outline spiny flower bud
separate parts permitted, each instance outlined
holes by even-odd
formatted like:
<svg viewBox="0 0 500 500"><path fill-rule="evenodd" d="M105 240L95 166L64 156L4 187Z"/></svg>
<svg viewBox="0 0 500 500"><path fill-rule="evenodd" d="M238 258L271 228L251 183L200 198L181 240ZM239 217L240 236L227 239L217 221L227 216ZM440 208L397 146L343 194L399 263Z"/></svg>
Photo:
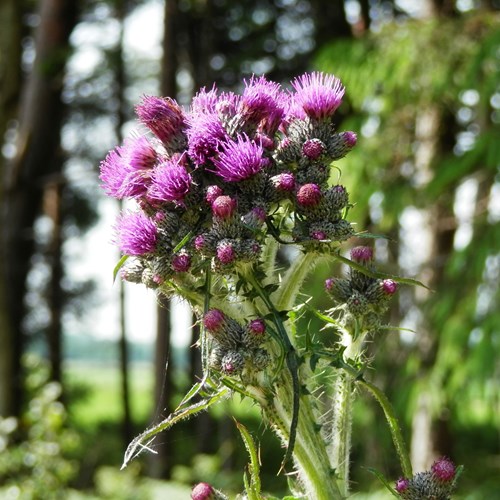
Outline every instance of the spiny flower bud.
<svg viewBox="0 0 500 500"><path fill-rule="evenodd" d="M386 295L390 296L396 293L398 286L397 282L391 279L384 279L381 284L381 287L383 291Z"/></svg>
<svg viewBox="0 0 500 500"><path fill-rule="evenodd" d="M264 319L258 318L251 321L247 324L244 332L242 337L243 343L246 347L253 348L257 347L262 344L265 339L265 335L266 325Z"/></svg>
<svg viewBox="0 0 500 500"><path fill-rule="evenodd" d="M221 371L228 375L236 375L242 371L244 366L244 357L240 352L236 351L229 351L224 356L221 361Z"/></svg>
<svg viewBox="0 0 500 500"><path fill-rule="evenodd" d="M232 243L226 240L222 240L217 246L216 254L219 261L223 264L229 264L233 262L236 258L236 254L234 249Z"/></svg>
<svg viewBox="0 0 500 500"><path fill-rule="evenodd" d="M271 181L275 187L277 191L288 192L292 192L295 188L295 178L293 174L289 172L285 172L271 178Z"/></svg>
<svg viewBox="0 0 500 500"><path fill-rule="evenodd" d="M365 296L357 291L355 289L347 301L347 306L350 312L355 316L361 316L365 314L368 310L368 302Z"/></svg>
<svg viewBox="0 0 500 500"><path fill-rule="evenodd" d="M339 135L341 135L345 143L349 148L353 148L356 145L357 141L357 135L355 132L351 131L345 131L347 132L343 132Z"/></svg>
<svg viewBox="0 0 500 500"><path fill-rule="evenodd" d="M297 200L300 205L304 207L314 207L318 205L321 201L322 195L320 187L316 184L311 183L301 186L297 193Z"/></svg>
<svg viewBox="0 0 500 500"><path fill-rule="evenodd" d="M325 193L325 199L329 210L333 212L341 210L347 206L349 197L347 191L344 186L340 185L336 185L328 189Z"/></svg>
<svg viewBox="0 0 500 500"><path fill-rule="evenodd" d="M248 327L248 331L253 334L256 335L261 335L265 332L266 328L266 325L264 320L260 318L258 318L249 322Z"/></svg>
<svg viewBox="0 0 500 500"><path fill-rule="evenodd" d="M221 219L226 220L230 218L234 213L236 209L236 200L228 196L219 196L213 200L212 207L212 211L213 215Z"/></svg>
<svg viewBox="0 0 500 500"><path fill-rule="evenodd" d="M205 313L203 319L203 323L206 330L212 333L220 330L223 326L226 318L223 312L218 309L211 309Z"/></svg>
<svg viewBox="0 0 500 500"><path fill-rule="evenodd" d="M171 266L174 271L179 272L186 272L190 269L191 265L191 256L186 252L182 252L174 256L173 255Z"/></svg>
<svg viewBox="0 0 500 500"><path fill-rule="evenodd" d="M318 230L313 230L315 231L311 231L311 236L313 239L320 240L325 240L329 237L327 235L324 231Z"/></svg>
<svg viewBox="0 0 500 500"><path fill-rule="evenodd" d="M328 293L332 295L333 298L340 302L345 302L351 296L352 290L348 280L341 278L328 278L325 282L325 288Z"/></svg>
<svg viewBox="0 0 500 500"><path fill-rule="evenodd" d="M451 481L454 477L456 472L456 468L452 461L445 457L441 457L432 464L431 470L434 476L441 481L446 482Z"/></svg>
<svg viewBox="0 0 500 500"><path fill-rule="evenodd" d="M353 261L361 264L365 264L371 262L373 258L373 252L372 248L365 246L354 247L351 251L350 256Z"/></svg>
<svg viewBox="0 0 500 500"><path fill-rule="evenodd" d="M410 483L409 480L403 477L401 477L396 481L395 488L398 493L402 493L408 489Z"/></svg>
<svg viewBox="0 0 500 500"><path fill-rule="evenodd" d="M206 239L204 235L202 234L196 236L193 243L196 250L200 251L204 249L206 245Z"/></svg>
<svg viewBox="0 0 500 500"><path fill-rule="evenodd" d="M320 139L314 138L306 140L302 147L302 152L304 156L311 160L315 160L321 156L324 152L326 148L324 143Z"/></svg>
<svg viewBox="0 0 500 500"><path fill-rule="evenodd" d="M265 369L269 365L270 359L270 355L265 349L259 348L253 351L251 358L252 363L252 367L259 371Z"/></svg>
<svg viewBox="0 0 500 500"><path fill-rule="evenodd" d="M205 197L206 201L210 204L212 204L216 198L223 195L223 191L222 188L216 185L212 185L207 188Z"/></svg>
<svg viewBox="0 0 500 500"><path fill-rule="evenodd" d="M251 229L256 230L260 228L265 221L266 217L266 211L262 207L259 206L252 208L253 209L242 217L242 222Z"/></svg>
<svg viewBox="0 0 500 500"><path fill-rule="evenodd" d="M215 500L215 490L210 484L202 482L194 486L191 492L191 500Z"/></svg>

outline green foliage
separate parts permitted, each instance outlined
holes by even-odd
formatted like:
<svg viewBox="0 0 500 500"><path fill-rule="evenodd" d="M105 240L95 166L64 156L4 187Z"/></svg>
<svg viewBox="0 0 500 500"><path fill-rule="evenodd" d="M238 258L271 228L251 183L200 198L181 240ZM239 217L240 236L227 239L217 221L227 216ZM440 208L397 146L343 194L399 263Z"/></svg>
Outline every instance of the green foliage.
<svg viewBox="0 0 500 500"><path fill-rule="evenodd" d="M1 483L0 496L17 494L16 498L31 499L43 498L50 499L64 498L70 481L76 475L77 467L75 453L80 444L77 434L68 428L66 411L59 399L61 392L60 386L53 382L47 382L48 371L36 358L28 357L25 363L31 371L27 381L29 393L32 395L27 408L19 422L12 418L0 419L0 477L6 478Z"/></svg>

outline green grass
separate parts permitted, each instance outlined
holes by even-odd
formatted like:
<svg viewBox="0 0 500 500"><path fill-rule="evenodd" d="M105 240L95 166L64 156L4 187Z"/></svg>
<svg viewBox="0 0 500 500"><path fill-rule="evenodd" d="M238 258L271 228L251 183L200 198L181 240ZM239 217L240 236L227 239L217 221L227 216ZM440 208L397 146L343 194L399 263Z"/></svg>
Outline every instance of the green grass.
<svg viewBox="0 0 500 500"><path fill-rule="evenodd" d="M120 373L117 365L106 363L76 362L72 360L65 368L68 385L72 388L74 396L69 405L71 415L78 426L92 428L103 422L121 422L123 413ZM129 370L130 400L132 417L134 422L142 422L149 421L154 407L153 384L153 364L137 363L131 365Z"/></svg>

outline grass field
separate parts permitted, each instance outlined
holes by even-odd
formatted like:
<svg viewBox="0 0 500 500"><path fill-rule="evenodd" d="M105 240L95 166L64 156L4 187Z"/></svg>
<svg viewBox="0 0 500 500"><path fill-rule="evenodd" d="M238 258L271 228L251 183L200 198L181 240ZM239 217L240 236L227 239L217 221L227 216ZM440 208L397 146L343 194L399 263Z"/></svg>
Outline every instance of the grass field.
<svg viewBox="0 0 500 500"><path fill-rule="evenodd" d="M77 397L69 406L76 423L84 427L92 427L100 422L107 421L120 422L123 414L120 372L116 364L83 362L79 361L71 361L65 366L67 381L74 392L78 394L83 393L83 397ZM135 363L130 366L129 375L131 410L134 422L143 422L149 419L154 406L153 387L153 365L145 363Z"/></svg>

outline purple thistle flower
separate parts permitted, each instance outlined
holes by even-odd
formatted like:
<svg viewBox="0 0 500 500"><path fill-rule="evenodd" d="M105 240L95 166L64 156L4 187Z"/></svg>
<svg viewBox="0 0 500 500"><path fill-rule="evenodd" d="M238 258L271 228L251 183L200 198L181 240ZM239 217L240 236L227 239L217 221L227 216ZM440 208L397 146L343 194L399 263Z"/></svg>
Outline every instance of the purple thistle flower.
<svg viewBox="0 0 500 500"><path fill-rule="evenodd" d="M384 279L381 284L382 290L386 295L392 295L397 292L398 284L394 280L390 279Z"/></svg>
<svg viewBox="0 0 500 500"><path fill-rule="evenodd" d="M223 191L222 188L216 185L212 185L207 187L205 199L210 205L214 202L216 198L223 195Z"/></svg>
<svg viewBox="0 0 500 500"><path fill-rule="evenodd" d="M260 129L271 135L275 133L279 126L284 116L284 97L282 93L280 84L269 81L264 76L258 77L252 76L250 80L245 82L245 89L243 93L241 105L241 113L244 120L255 125L261 124Z"/></svg>
<svg viewBox="0 0 500 500"><path fill-rule="evenodd" d="M222 240L218 245L216 252L217 257L219 261L223 264L229 264L233 262L236 258L236 254L232 244L230 242Z"/></svg>
<svg viewBox="0 0 500 500"><path fill-rule="evenodd" d="M409 488L410 482L409 480L403 477L401 477L396 481L395 488L398 493L402 493L406 491Z"/></svg>
<svg viewBox="0 0 500 500"><path fill-rule="evenodd" d="M452 461L445 457L441 457L432 464L431 469L432 474L440 481L445 482L451 481L454 477L456 472L456 468Z"/></svg>
<svg viewBox="0 0 500 500"><path fill-rule="evenodd" d="M341 103L345 90L340 80L333 75L325 74L321 72L312 72L300 76L294 79L291 83L295 91L293 96L295 104L301 106L306 115L317 120L322 120L331 117Z"/></svg>
<svg viewBox="0 0 500 500"><path fill-rule="evenodd" d="M201 234L199 235L197 235L194 240L194 245L195 249L199 251L201 250L205 247L206 241L205 236Z"/></svg>
<svg viewBox="0 0 500 500"><path fill-rule="evenodd" d="M224 326L226 317L223 312L218 309L211 309L204 314L203 320L203 324L206 330L210 332L216 332L220 330Z"/></svg>
<svg viewBox="0 0 500 500"><path fill-rule="evenodd" d="M248 330L251 334L256 335L260 335L264 334L266 329L266 325L264 320L260 318L256 318L258 319L251 320L248 325Z"/></svg>
<svg viewBox="0 0 500 500"><path fill-rule="evenodd" d="M172 269L177 272L186 272L190 269L191 265L191 257L187 252L183 252L173 256L171 264Z"/></svg>
<svg viewBox="0 0 500 500"><path fill-rule="evenodd" d="M208 483L202 482L194 486L191 492L191 500L213 500L215 497L215 491L213 487Z"/></svg>
<svg viewBox="0 0 500 500"><path fill-rule="evenodd" d="M190 109L190 114L192 115L212 113L216 112L216 106L218 102L217 89L215 83L209 91L206 90L206 87L201 88L192 99Z"/></svg>
<svg viewBox="0 0 500 500"><path fill-rule="evenodd" d="M148 191L148 196L152 201L163 202L182 202L189 191L192 183L192 178L183 164L182 166L182 157L176 161L171 159L164 161L155 167L151 185Z"/></svg>
<svg viewBox="0 0 500 500"><path fill-rule="evenodd" d="M322 193L320 187L316 184L311 183L301 186L297 193L297 200L300 205L304 207L312 207L317 206L320 202L322 197Z"/></svg>
<svg viewBox="0 0 500 500"><path fill-rule="evenodd" d="M151 219L141 212L127 212L120 215L115 226L116 236L116 241L120 249L123 254L139 256L154 252L156 248L158 239L157 228Z"/></svg>
<svg viewBox="0 0 500 500"><path fill-rule="evenodd" d="M190 157L196 165L201 165L212 159L218 152L220 143L227 140L229 136L221 122L220 118L214 113L208 114L191 114L189 117L189 126L187 130L187 135L189 144L188 153Z"/></svg>
<svg viewBox="0 0 500 500"><path fill-rule="evenodd" d="M306 140L302 147L302 152L304 156L311 160L314 160L320 157L324 152L326 148L324 143L320 139L314 138Z"/></svg>
<svg viewBox="0 0 500 500"><path fill-rule="evenodd" d="M341 135L343 139L345 144L350 148L352 148L356 145L357 141L357 135L355 132L351 131L345 131L347 132L343 132L339 135Z"/></svg>
<svg viewBox="0 0 500 500"><path fill-rule="evenodd" d="M318 230L316 230L311 232L311 236L313 239L320 240L325 240L327 239L327 235L324 231Z"/></svg>
<svg viewBox="0 0 500 500"><path fill-rule="evenodd" d="M142 136L125 140L124 144L110 151L104 160L100 163L100 178L103 182L103 187L107 195L120 199L127 197L138 197L144 195L147 189L152 169L157 160L157 153L150 143L146 138Z"/></svg>
<svg viewBox="0 0 500 500"><path fill-rule="evenodd" d="M291 192L295 189L295 178L293 174L289 172L285 172L275 176L271 178L271 181L275 187L278 191Z"/></svg>
<svg viewBox="0 0 500 500"><path fill-rule="evenodd" d="M167 146L171 147L182 141L185 124L185 118L183 110L176 101L168 97L143 96L142 102L136 106L136 112L141 122L145 125Z"/></svg>
<svg viewBox="0 0 500 500"><path fill-rule="evenodd" d="M230 140L221 143L221 151L217 158L214 158L215 173L227 182L237 182L251 178L269 164L269 159L263 156L264 150L261 145L251 140L244 134L238 136L236 141Z"/></svg>
<svg viewBox="0 0 500 500"><path fill-rule="evenodd" d="M363 246L358 246L351 249L350 256L353 261L358 263L362 263L362 264L371 262L373 258L373 250L371 247Z"/></svg>
<svg viewBox="0 0 500 500"><path fill-rule="evenodd" d="M214 216L220 219L226 220L230 218L235 212L237 203L235 199L224 195L225 196L220 196L215 199L212 204L212 212Z"/></svg>

